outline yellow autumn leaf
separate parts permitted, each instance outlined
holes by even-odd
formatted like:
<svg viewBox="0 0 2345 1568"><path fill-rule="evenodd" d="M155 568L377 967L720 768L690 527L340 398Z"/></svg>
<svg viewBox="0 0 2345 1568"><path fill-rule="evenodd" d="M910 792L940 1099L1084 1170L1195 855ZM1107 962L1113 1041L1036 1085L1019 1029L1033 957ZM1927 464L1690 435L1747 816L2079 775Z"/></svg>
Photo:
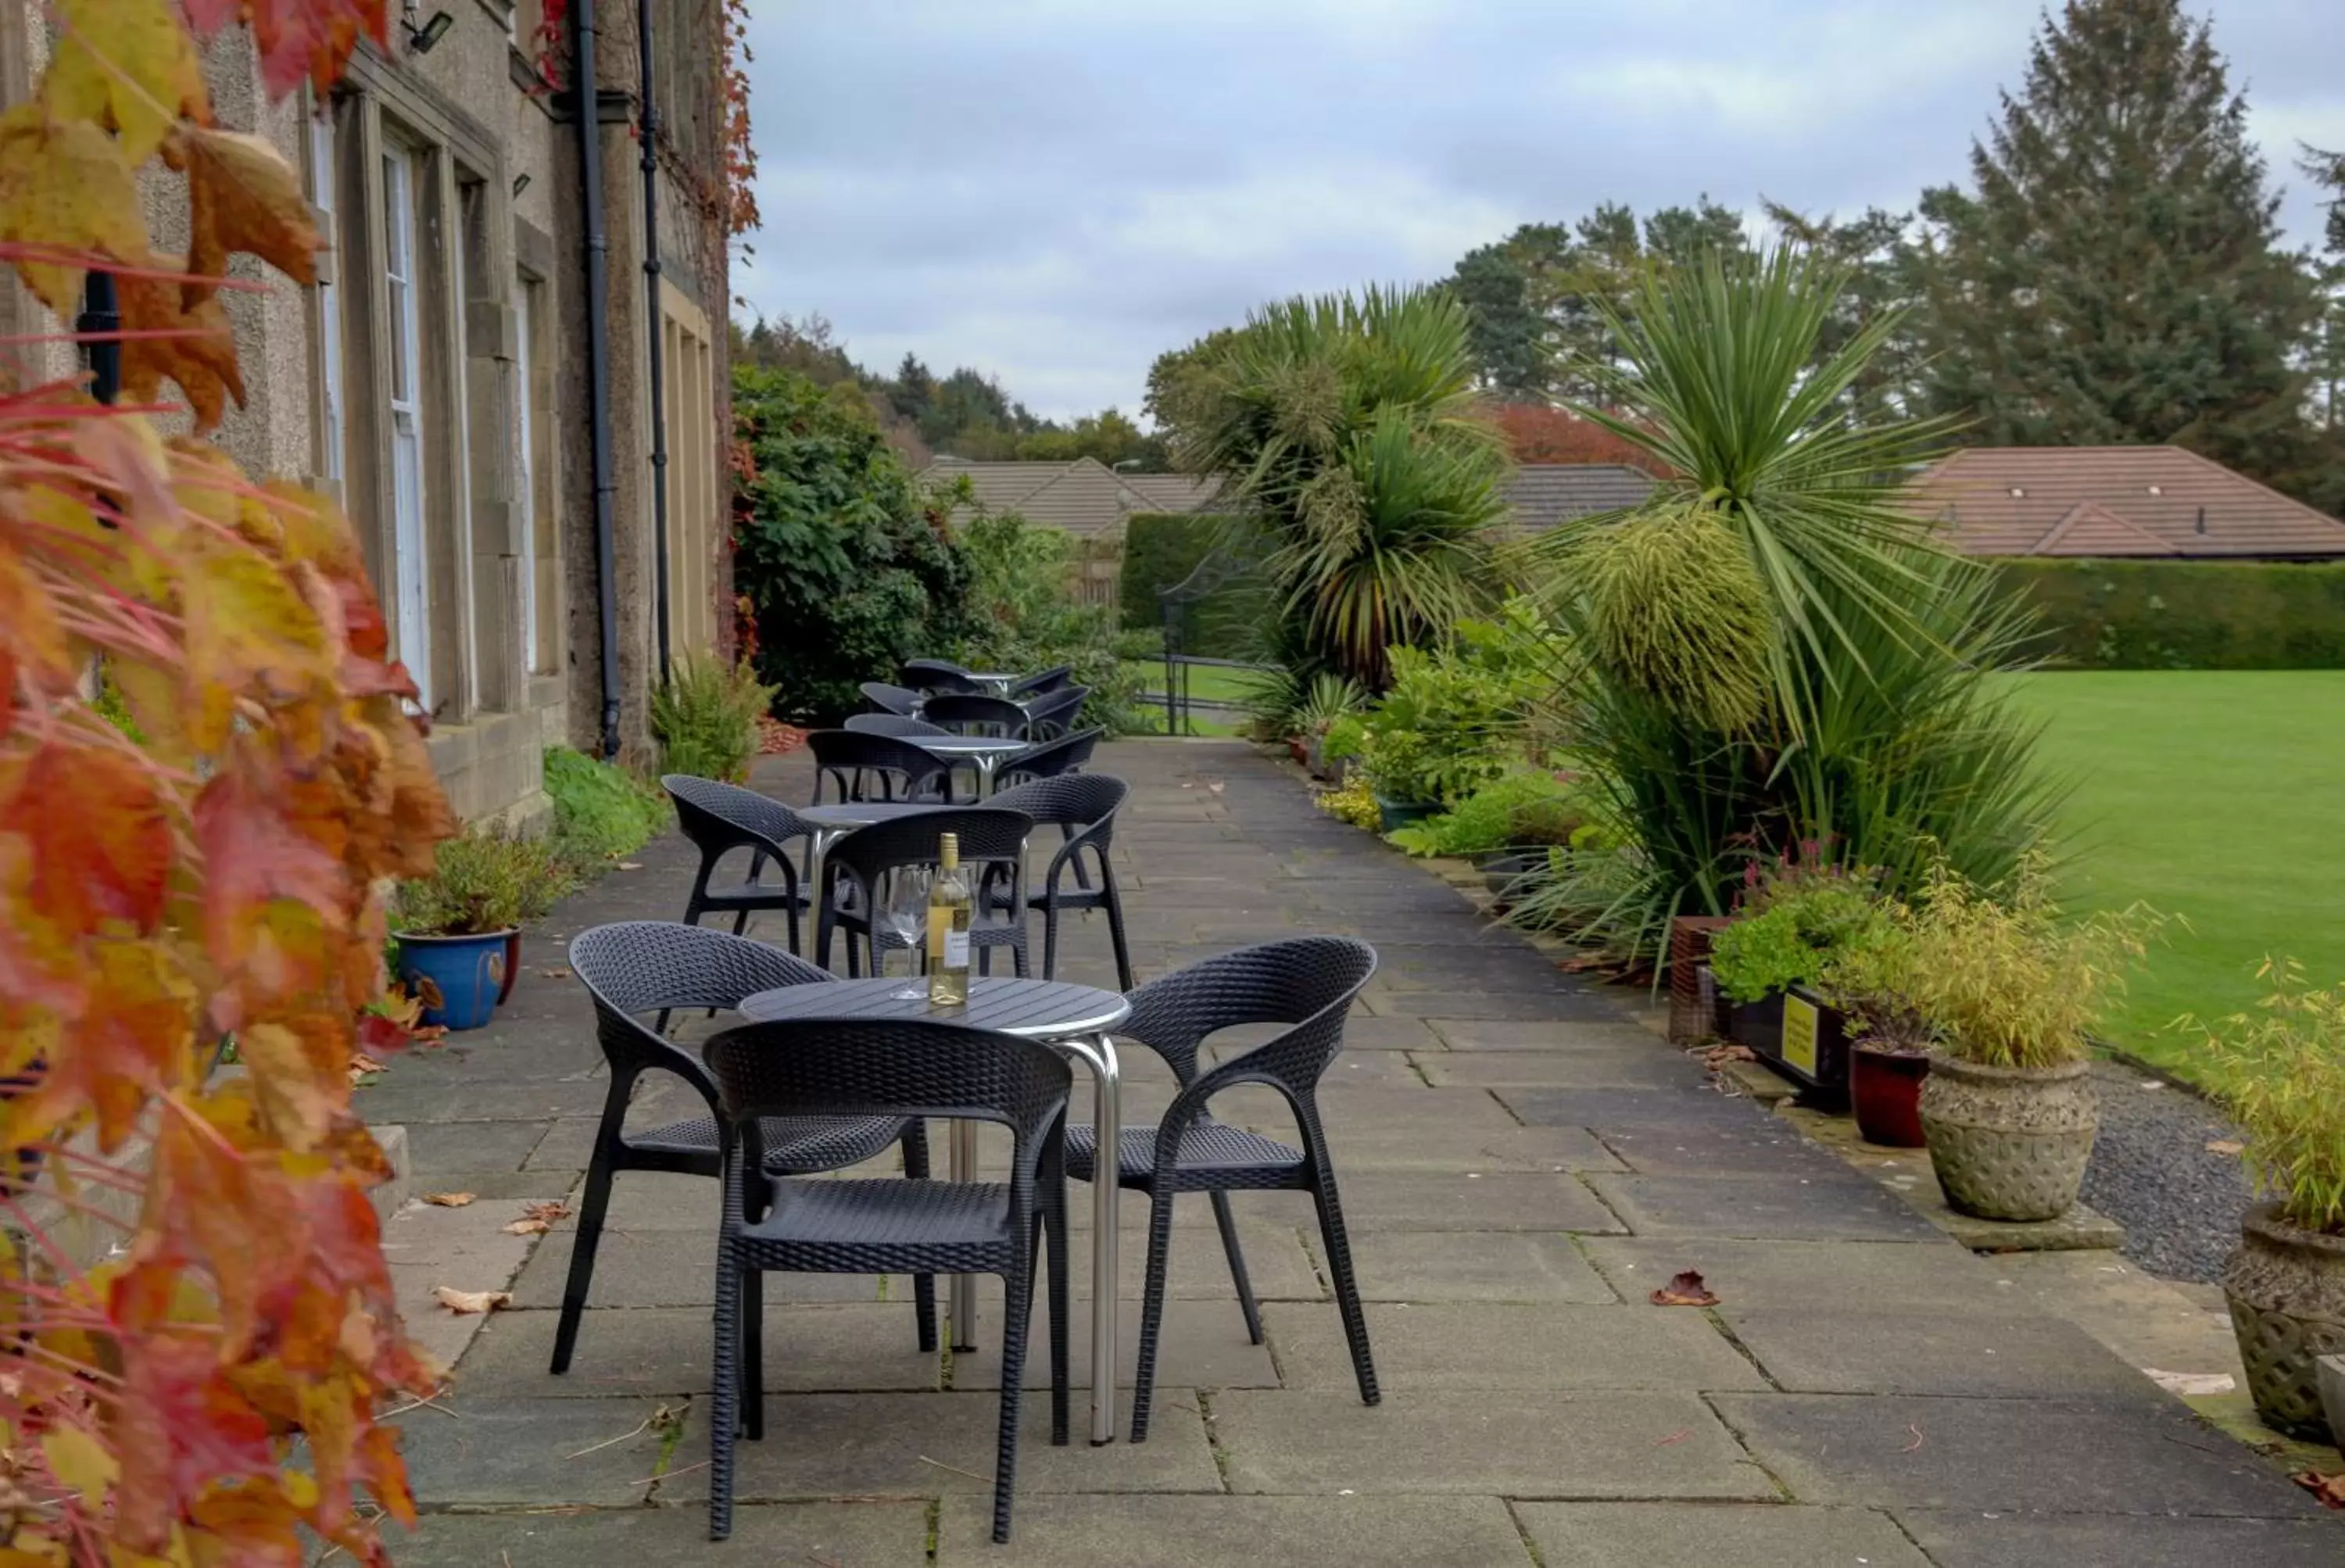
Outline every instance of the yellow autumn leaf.
<svg viewBox="0 0 2345 1568"><path fill-rule="evenodd" d="M79 1427L59 1426L44 1434L40 1442L43 1455L52 1474L62 1483L80 1494L86 1505L95 1509L103 1503L108 1488L121 1474L118 1461L93 1434Z"/></svg>
<svg viewBox="0 0 2345 1568"><path fill-rule="evenodd" d="M209 109L201 68L193 43L168 0L53 0L50 9L60 26L56 50L42 83L41 95L56 118L92 120L114 128L126 160L133 168L147 161L181 115L208 119Z"/></svg>
<svg viewBox="0 0 2345 1568"><path fill-rule="evenodd" d="M256 136L184 125L163 145L166 162L187 174L190 220L188 271L197 275L183 285L183 304L191 309L213 292L231 251L249 252L301 284L315 281L314 256L323 242L293 169L268 141Z"/></svg>
<svg viewBox="0 0 2345 1568"><path fill-rule="evenodd" d="M27 102L0 114L0 239L55 251L102 251L120 260L141 260L147 257L147 239L132 169L121 146L96 121L81 118L54 120L39 102ZM69 317L78 310L84 269L68 261L20 260L17 267L27 286L52 310Z"/></svg>

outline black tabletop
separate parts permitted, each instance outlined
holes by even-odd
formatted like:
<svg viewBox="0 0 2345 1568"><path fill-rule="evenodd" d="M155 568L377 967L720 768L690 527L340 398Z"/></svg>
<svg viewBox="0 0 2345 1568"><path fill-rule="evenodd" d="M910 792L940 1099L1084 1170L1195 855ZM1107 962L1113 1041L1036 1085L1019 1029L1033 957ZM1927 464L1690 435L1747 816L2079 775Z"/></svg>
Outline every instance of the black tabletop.
<svg viewBox="0 0 2345 1568"><path fill-rule="evenodd" d="M752 1021L825 1019L932 1019L1045 1040L1111 1030L1129 1014L1130 1003L1117 993L1066 983L1000 977L971 977L969 1004L964 1007L934 1007L925 1000L898 1001L891 996L905 983L899 977L796 985L754 993L741 1002L737 1012Z"/></svg>
<svg viewBox="0 0 2345 1568"><path fill-rule="evenodd" d="M857 828L932 811L956 809L942 802L847 801L794 809L800 818L822 828Z"/></svg>

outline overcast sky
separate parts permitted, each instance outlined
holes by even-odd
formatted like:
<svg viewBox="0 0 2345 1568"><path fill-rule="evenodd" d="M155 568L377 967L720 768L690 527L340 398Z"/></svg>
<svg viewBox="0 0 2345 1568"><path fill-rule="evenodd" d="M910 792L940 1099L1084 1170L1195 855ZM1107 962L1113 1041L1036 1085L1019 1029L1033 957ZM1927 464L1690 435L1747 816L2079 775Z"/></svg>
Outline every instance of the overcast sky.
<svg viewBox="0 0 2345 1568"><path fill-rule="evenodd" d="M939 372L964 362L989 372L1039 413L1064 418L1115 403L1134 414L1152 358L1281 295L1444 275L1461 253L1526 221L1568 219L1609 199L1647 210L1701 195L1753 211L1761 194L1813 213L1910 209L1923 186L1963 178L1970 142L2024 70L2035 0L797 0L753 7L753 107L764 229L734 283L752 314L826 314L858 361L890 370L909 348ZM2296 244L2315 243L2320 215L2292 163L2297 140L2345 147L2345 45L2337 0L2212 0L2216 40L2249 97L2253 131L2289 192L2285 216Z"/></svg>

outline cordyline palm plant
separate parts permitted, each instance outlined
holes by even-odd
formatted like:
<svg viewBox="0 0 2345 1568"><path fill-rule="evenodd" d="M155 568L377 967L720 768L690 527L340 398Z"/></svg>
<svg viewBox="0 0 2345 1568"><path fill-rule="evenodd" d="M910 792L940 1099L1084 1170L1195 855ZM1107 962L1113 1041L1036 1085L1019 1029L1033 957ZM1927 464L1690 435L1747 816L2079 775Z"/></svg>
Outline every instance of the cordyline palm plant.
<svg viewBox="0 0 2345 1568"><path fill-rule="evenodd" d="M1476 415L1465 310L1443 290L1372 288L1361 293L1293 300L1259 310L1202 372L1198 416L1183 441L1186 466L1224 475L1251 527L1261 530L1274 613L1263 650L1301 680L1327 670L1379 690L1388 677L1386 647L1430 640L1489 600L1489 532L1505 516L1508 461L1494 431Z"/></svg>
<svg viewBox="0 0 2345 1568"><path fill-rule="evenodd" d="M2028 625L1998 591L1993 568L1940 552L1895 503L1894 487L1944 427L1851 423L1842 395L1895 323L1878 322L1829 357L1817 351L1839 280L1832 270L1788 249L1753 258L1714 258L1648 279L1635 325L1618 324L1629 367L1600 371L1615 411L1581 411L1661 460L1672 473L1639 509L1568 524L1535 544L1531 553L1574 661L1557 675L1561 718L1610 799L1627 849L1558 855L1552 875L1518 901L1517 919L1576 927L1643 953L1658 951L1672 914L1724 912L1742 860L1805 840L1825 841L1843 862L1878 870L1890 890L1912 887L1934 852L1981 886L2001 882L2036 841L2056 795L2032 760L2035 729L2012 708L1998 674L2021 668Z"/></svg>

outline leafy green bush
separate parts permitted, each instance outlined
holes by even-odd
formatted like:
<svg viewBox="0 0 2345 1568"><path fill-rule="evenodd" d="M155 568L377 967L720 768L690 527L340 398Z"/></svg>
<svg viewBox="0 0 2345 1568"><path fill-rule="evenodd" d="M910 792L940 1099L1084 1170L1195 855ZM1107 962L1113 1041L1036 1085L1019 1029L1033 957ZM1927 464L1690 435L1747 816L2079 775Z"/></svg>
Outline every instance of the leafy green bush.
<svg viewBox="0 0 2345 1568"><path fill-rule="evenodd" d="M1567 780L1545 770L1523 769L1508 773L1471 791L1447 812L1392 832L1389 840L1412 855L1465 857L1495 853L1508 850L1565 845L1585 820Z"/></svg>
<svg viewBox="0 0 2345 1568"><path fill-rule="evenodd" d="M545 838L516 836L502 827L475 824L436 846L433 874L401 882L396 896L395 929L411 935L486 934L508 929L543 913L574 885L574 879L553 841Z"/></svg>
<svg viewBox="0 0 2345 1568"><path fill-rule="evenodd" d="M1393 683L1373 712L1366 716L1360 759L1377 791L1389 800L1455 803L1507 771L1522 756L1521 717L1526 698L1525 674L1512 664L1513 645L1487 622L1461 625L1457 645L1436 651L1399 646L1387 651Z"/></svg>
<svg viewBox="0 0 2345 1568"><path fill-rule="evenodd" d="M1999 562L2003 589L2037 617L2037 656L2066 664L2096 668L2345 668L2345 564L2199 561L2025 560Z"/></svg>
<svg viewBox="0 0 2345 1568"><path fill-rule="evenodd" d="M1116 632L1111 639L1111 646L1117 658L1129 661L1161 661L1164 654L1164 640L1162 627L1157 626L1132 627Z"/></svg>
<svg viewBox="0 0 2345 1568"><path fill-rule="evenodd" d="M1323 791L1314 798L1319 809L1352 826L1374 831L1381 825L1381 813L1374 792L1365 778L1355 774L1337 789Z"/></svg>
<svg viewBox="0 0 2345 1568"><path fill-rule="evenodd" d="M554 805L554 848L574 866L590 867L634 852L667 826L672 810L663 790L620 768L594 759L566 747L553 747L543 753L544 786Z"/></svg>
<svg viewBox="0 0 2345 1568"><path fill-rule="evenodd" d="M1870 881L1860 876L1811 873L1772 885L1754 912L1715 933L1711 943L1710 965L1721 989L1736 1003L1756 1003L1771 993L1818 981L1837 951L1867 943L1888 921Z"/></svg>
<svg viewBox="0 0 2345 1568"><path fill-rule="evenodd" d="M906 659L946 654L966 636L970 571L945 520L955 495L926 495L887 443L861 390L850 381L824 389L797 372L736 364L733 404L746 473L734 488L735 583L755 616L757 672L775 686L774 711L793 722L827 724L860 708L859 683L893 677Z"/></svg>
<svg viewBox="0 0 2345 1568"><path fill-rule="evenodd" d="M776 687L759 683L754 670L746 661L729 668L714 658L686 658L675 663L668 684L653 694L650 715L654 730L662 742L664 770L736 783L746 782L750 761L758 752L757 719L766 715Z"/></svg>
<svg viewBox="0 0 2345 1568"><path fill-rule="evenodd" d="M2259 1192L2276 1195L2281 1220L2303 1229L2345 1235L2345 986L2313 989L2297 963L2266 962L2259 974L2272 987L2255 1013L2232 1015L2206 1027L2186 1019L2184 1026L2200 1029L2216 1071L2216 1091L2246 1133L2246 1155Z"/></svg>

